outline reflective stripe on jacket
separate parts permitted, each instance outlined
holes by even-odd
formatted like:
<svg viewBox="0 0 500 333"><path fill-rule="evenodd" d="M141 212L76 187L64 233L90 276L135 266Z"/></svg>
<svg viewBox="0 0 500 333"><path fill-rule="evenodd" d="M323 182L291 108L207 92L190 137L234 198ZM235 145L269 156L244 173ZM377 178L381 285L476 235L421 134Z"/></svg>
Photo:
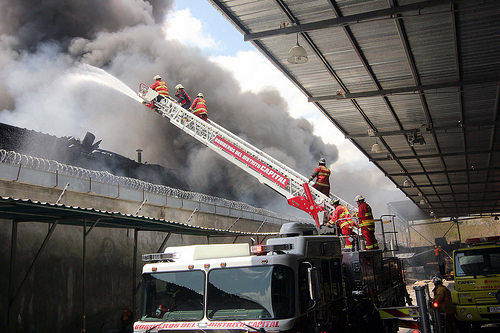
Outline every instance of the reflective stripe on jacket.
<svg viewBox="0 0 500 333"><path fill-rule="evenodd" d="M315 169L313 174L317 177L316 183L315 184L322 186L330 186L329 179L331 171L326 167L322 165L321 165Z"/></svg>
<svg viewBox="0 0 500 333"><path fill-rule="evenodd" d="M207 114L206 103L206 102L203 98L197 97L193 102L191 106L191 110L192 109L194 114L197 115Z"/></svg>
<svg viewBox="0 0 500 333"><path fill-rule="evenodd" d="M169 93L168 88L165 82L160 80L157 80L159 81L155 81L151 86L151 90L152 89L158 92L160 95L165 96L169 96Z"/></svg>
<svg viewBox="0 0 500 333"><path fill-rule="evenodd" d="M359 227L363 227L374 228L374 225L375 221L373 218L371 207L366 203L362 202L358 204L358 213Z"/></svg>
<svg viewBox="0 0 500 333"><path fill-rule="evenodd" d="M347 207L340 205L338 205L335 209L334 214L332 217L330 214L330 223L334 224L336 221L340 228L350 227L353 225L353 221L351 220L351 216Z"/></svg>

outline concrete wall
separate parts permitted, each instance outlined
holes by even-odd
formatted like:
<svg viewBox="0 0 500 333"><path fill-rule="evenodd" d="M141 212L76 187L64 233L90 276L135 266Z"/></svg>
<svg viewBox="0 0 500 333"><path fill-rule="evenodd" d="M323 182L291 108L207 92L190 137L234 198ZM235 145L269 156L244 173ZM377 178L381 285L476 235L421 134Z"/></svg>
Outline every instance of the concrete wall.
<svg viewBox="0 0 500 333"><path fill-rule="evenodd" d="M13 304L10 320L11 330L6 329L12 221L0 219L0 317L0 331L19 332L78 332L82 329L83 299L85 295L87 332L109 332L118 326L122 309L132 309L133 275L140 282L141 254L156 252L166 235L160 232L139 232L137 242L138 250L137 271L133 273L134 230L95 227L86 238L86 264L85 293L83 293L83 228L58 225L44 250L39 257ZM14 291L19 286L43 241L50 224L26 222L18 222L17 227L17 247L14 271ZM61 199L61 203L69 206L90 207L97 209L132 214L139 208L141 202L114 198L106 196L68 190ZM61 194L60 188L0 180L0 195L55 203ZM184 204L181 208L146 203L138 214L185 223L197 204ZM221 207L211 213L195 213L189 224L207 227L226 229L236 220L235 215L242 214ZM207 237L180 235L172 235L166 245L171 246L186 244L207 243ZM230 230L249 231L256 232L262 222L245 215ZM280 224L266 222L260 232L274 232L279 230ZM210 243L233 242L234 237L210 238ZM237 242L249 242L247 238L241 237ZM136 297L135 316L140 302Z"/></svg>

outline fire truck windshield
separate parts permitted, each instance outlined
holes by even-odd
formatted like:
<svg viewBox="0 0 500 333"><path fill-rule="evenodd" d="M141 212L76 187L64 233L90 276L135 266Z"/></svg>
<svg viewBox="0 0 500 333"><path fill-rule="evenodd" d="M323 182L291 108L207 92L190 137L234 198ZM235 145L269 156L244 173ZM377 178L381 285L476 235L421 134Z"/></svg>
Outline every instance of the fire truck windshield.
<svg viewBox="0 0 500 333"><path fill-rule="evenodd" d="M481 275L500 274L500 247L497 248L469 250L461 252L455 252L455 276L470 276Z"/></svg>
<svg viewBox="0 0 500 333"><path fill-rule="evenodd" d="M207 299L207 316L209 320L236 320L259 319L280 319L294 316L294 277L293 272L290 268L280 265L273 266L259 266L215 269L210 271L208 276Z"/></svg>
<svg viewBox="0 0 500 333"><path fill-rule="evenodd" d="M143 295L142 316L141 320L146 321L188 321L199 320L203 319L204 297L205 272L198 270L190 271L150 273L143 275L143 285L144 291Z"/></svg>

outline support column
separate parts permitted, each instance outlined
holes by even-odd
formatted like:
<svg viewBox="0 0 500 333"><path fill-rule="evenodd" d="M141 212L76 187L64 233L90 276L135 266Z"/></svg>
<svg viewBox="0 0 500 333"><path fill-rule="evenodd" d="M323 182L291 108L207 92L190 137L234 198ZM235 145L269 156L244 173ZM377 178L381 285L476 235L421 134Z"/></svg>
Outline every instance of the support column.
<svg viewBox="0 0 500 333"><path fill-rule="evenodd" d="M132 310L135 317L136 318L137 318L136 311L136 276L137 264L138 234L138 230L139 232L138 228L134 229L134 236L133 240L134 244L133 254L132 273Z"/></svg>
<svg viewBox="0 0 500 333"><path fill-rule="evenodd" d="M11 312L14 299L14 287L15 269L17 241L17 230L18 222L12 220L11 239L11 246L10 261L9 278L8 293L7 316L7 327L11 328L10 327Z"/></svg>
<svg viewBox="0 0 500 333"><path fill-rule="evenodd" d="M84 333L86 332L86 300L85 293L86 271L86 238L87 234L86 227L86 220L84 220L83 223L83 229L82 250L82 327L81 332Z"/></svg>

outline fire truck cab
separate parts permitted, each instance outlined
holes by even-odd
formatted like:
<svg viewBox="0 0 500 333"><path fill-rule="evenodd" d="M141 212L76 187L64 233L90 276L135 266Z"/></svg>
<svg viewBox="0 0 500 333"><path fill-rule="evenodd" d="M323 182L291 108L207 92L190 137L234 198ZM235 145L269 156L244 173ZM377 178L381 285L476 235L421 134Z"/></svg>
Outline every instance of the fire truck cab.
<svg viewBox="0 0 500 333"><path fill-rule="evenodd" d="M500 236L492 236L479 238L467 239L465 242L468 247L459 249L453 252L454 271L455 289L452 293L453 302L456 306L456 316L460 323L459 327L461 331L467 331L470 325L478 326L488 323L500 323Z"/></svg>
<svg viewBox="0 0 500 333"><path fill-rule="evenodd" d="M347 330L348 324L346 295L350 292L346 287L350 288L343 275L343 255L339 236L319 235L316 227L311 224L297 223L287 223L282 226L279 238L269 239L265 245L232 244L192 245L166 248L164 253L142 255L144 260L148 262L143 268L143 297L140 320L134 324L134 332L167 332L174 329L176 333L214 332L342 332Z"/></svg>

